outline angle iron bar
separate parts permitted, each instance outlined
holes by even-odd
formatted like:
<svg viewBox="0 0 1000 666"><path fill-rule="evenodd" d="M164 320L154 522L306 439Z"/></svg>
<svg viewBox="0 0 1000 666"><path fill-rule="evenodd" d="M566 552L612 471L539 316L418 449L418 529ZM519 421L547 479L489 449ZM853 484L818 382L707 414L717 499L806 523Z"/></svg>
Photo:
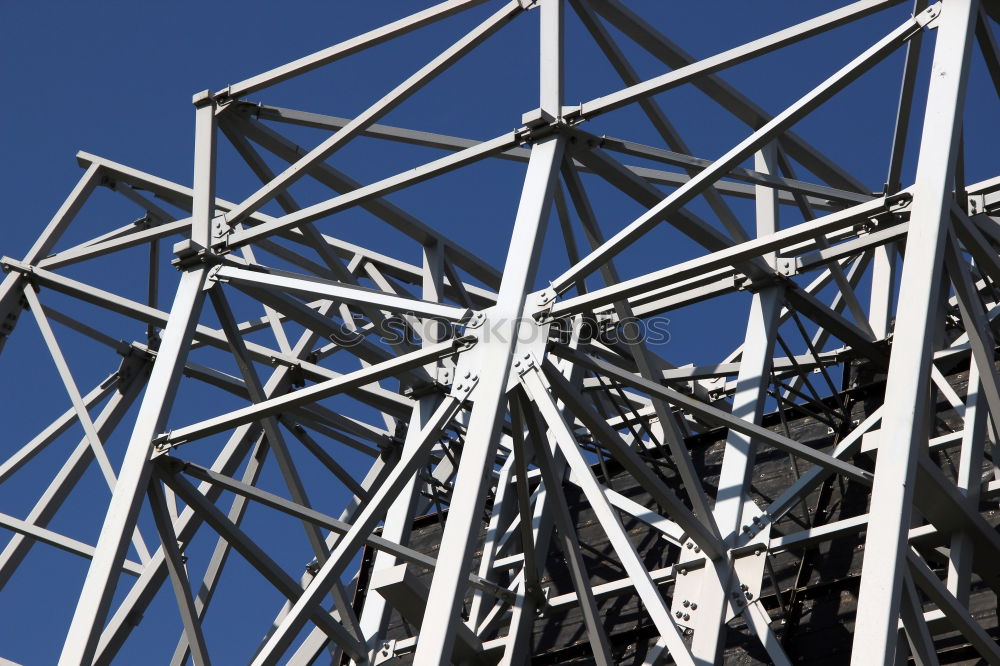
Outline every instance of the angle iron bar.
<svg viewBox="0 0 1000 666"><path fill-rule="evenodd" d="M653 396L688 411L706 421L744 433L763 443L792 453L798 457L836 472L867 485L872 484L872 475L867 472L827 454L732 416L728 413L674 390L644 379L600 359L556 346L550 351L557 356L566 358Z"/></svg>
<svg viewBox="0 0 1000 666"><path fill-rule="evenodd" d="M337 301L355 304L362 303L371 303L381 309L456 322L465 321L472 313L468 310L444 304L401 297L381 291L304 275L299 275L273 270L265 272L222 265L210 275L210 279L220 282L240 283L256 288L288 292L311 298L327 298Z"/></svg>
<svg viewBox="0 0 1000 666"><path fill-rule="evenodd" d="M448 341L350 373L330 379L292 393L276 397L188 426L171 430L156 440L159 447L173 446L209 436L234 427L345 392L349 389L367 385L409 369L446 356L464 351L474 344L475 338L469 336Z"/></svg>
<svg viewBox="0 0 1000 666"><path fill-rule="evenodd" d="M219 98L225 101L237 99L349 56L470 8L480 5L486 0L448 0L367 32L237 83L229 85L218 93Z"/></svg>
<svg viewBox="0 0 1000 666"><path fill-rule="evenodd" d="M819 235L849 227L861 220L877 215L886 210L889 204L886 200L879 199L831 214L752 240L642 276L555 303L551 307L549 316L554 317L580 313L628 297L636 296L698 276L715 269L727 268L751 258L795 244Z"/></svg>
<svg viewBox="0 0 1000 666"><path fill-rule="evenodd" d="M512 0L417 71L357 116L346 126L323 141L242 202L234 209L223 215L222 225L231 229L278 194L284 191L307 173L307 167L328 158L366 127L394 109L461 58L500 29L523 8L517 0Z"/></svg>
<svg viewBox="0 0 1000 666"><path fill-rule="evenodd" d="M422 464L424 459L436 442L439 429L454 417L464 400L475 385L472 380L463 391L458 391L444 400L422 430L420 445L407 452L380 486L372 492L369 500L362 508L348 532L339 539L329 557L268 639L253 661L254 665L275 663L302 626L312 611L326 593L327 589L338 580L344 568L354 556L357 550L365 541L393 497L407 480Z"/></svg>
<svg viewBox="0 0 1000 666"><path fill-rule="evenodd" d="M723 175L739 164L749 155L820 105L882 60L922 29L922 20L929 20L927 16L908 20L875 44L734 147L687 183L669 195L647 212L618 232L601 247L553 281L552 288L559 292L571 281L591 273L602 263L619 252L661 220L674 213Z"/></svg>
<svg viewBox="0 0 1000 666"><path fill-rule="evenodd" d="M250 228L231 233L222 244L229 249L235 249L281 230L289 229L306 222L311 222L358 205L373 198L380 197L448 172L479 160L493 153L520 144L520 138L516 132L510 132L472 148L441 158L418 167L362 187L324 202L313 205L299 211Z"/></svg>
<svg viewBox="0 0 1000 666"><path fill-rule="evenodd" d="M669 67L676 69L691 65L695 59L617 0L606 0L597 4L595 8L638 44ZM745 96L715 73L695 79L694 85L751 128L762 126L770 117L768 113ZM812 172L830 184L845 189L852 189L862 192L866 191L863 184L792 132L787 132L784 139L792 156ZM863 2L842 8L848 15L840 17L850 20L868 15ZM869 5L868 9L878 11L897 4L900 0ZM813 21L822 21L832 16L828 14ZM860 14L852 13L860 8ZM832 27L833 21L825 24Z"/></svg>

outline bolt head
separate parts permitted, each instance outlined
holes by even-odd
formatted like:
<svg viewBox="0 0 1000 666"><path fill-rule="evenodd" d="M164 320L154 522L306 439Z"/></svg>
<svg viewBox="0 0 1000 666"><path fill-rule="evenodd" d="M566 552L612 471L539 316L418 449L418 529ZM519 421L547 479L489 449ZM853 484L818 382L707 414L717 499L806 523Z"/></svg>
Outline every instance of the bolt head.
<svg viewBox="0 0 1000 666"><path fill-rule="evenodd" d="M690 607L692 611L696 610L697 608L697 603L692 603Z"/></svg>
<svg viewBox="0 0 1000 666"><path fill-rule="evenodd" d="M687 621L690 619L690 615L686 613L683 616L683 620Z"/></svg>
<svg viewBox="0 0 1000 666"><path fill-rule="evenodd" d="M688 600L684 600L682 603L682 605L686 608L690 606L690 601Z"/></svg>
<svg viewBox="0 0 1000 666"><path fill-rule="evenodd" d="M681 611L677 611L675 614L675 615L679 620L683 615L683 613Z"/></svg>

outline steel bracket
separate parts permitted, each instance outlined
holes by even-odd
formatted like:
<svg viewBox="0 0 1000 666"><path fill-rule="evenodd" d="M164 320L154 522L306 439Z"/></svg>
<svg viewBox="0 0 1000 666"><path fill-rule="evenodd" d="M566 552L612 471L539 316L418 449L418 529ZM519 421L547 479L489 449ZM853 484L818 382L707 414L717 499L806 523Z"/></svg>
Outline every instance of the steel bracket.
<svg viewBox="0 0 1000 666"><path fill-rule="evenodd" d="M373 662L376 665L383 663L395 657L395 653L396 639L389 639L384 641L375 655Z"/></svg>
<svg viewBox="0 0 1000 666"><path fill-rule="evenodd" d="M936 20L940 15L941 11L941 3L939 2L928 7L915 17L919 26L923 28L933 29L937 27Z"/></svg>
<svg viewBox="0 0 1000 666"><path fill-rule="evenodd" d="M797 257L779 257L776 262L776 268L779 274L784 277L790 277L797 274L801 267L801 260Z"/></svg>
<svg viewBox="0 0 1000 666"><path fill-rule="evenodd" d="M170 263L179 270L187 270L193 267L208 263L208 258L211 254L210 250L204 247L190 239L186 239L176 243L173 247L173 253L176 258Z"/></svg>

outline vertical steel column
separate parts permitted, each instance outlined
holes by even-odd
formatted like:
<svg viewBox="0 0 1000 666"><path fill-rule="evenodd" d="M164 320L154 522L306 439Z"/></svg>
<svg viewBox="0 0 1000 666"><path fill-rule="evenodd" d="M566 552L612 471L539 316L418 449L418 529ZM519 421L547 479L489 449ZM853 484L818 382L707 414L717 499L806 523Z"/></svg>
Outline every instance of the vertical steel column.
<svg viewBox="0 0 1000 666"><path fill-rule="evenodd" d="M89 570L73 618L59 662L62 666L78 666L91 663L112 600L121 566L150 477L150 457L153 440L162 430L172 404L204 297L203 287L206 271L204 265L198 264L183 273L131 437ZM196 111L194 186L192 214L192 241L208 247L211 219L214 212L215 150L215 106L208 90L194 96Z"/></svg>
<svg viewBox="0 0 1000 666"><path fill-rule="evenodd" d="M977 0L946 0L942 3L913 194L914 198L901 283L893 347L890 362L876 468L870 506L851 664L891 663L895 650L903 578L906 570L907 543L917 461L928 440L929 372L941 284L942 262L949 219L972 33L978 4Z"/></svg>
<svg viewBox="0 0 1000 666"><path fill-rule="evenodd" d="M407 544L420 488L417 474L407 483L389 508L383 524L382 537L400 544ZM390 616L385 600L380 594L366 594L362 615L359 619L363 640L367 643L370 655L376 650L385 630ZM443 270L444 248L437 242L423 248L422 279L422 298L427 301L440 302L443 298ZM419 444L419 435L424 425L433 414L440 401L435 393L419 398L413 408L403 446L403 456ZM423 347L441 340L439 324L429 318L424 320L421 335ZM372 573L397 565L397 559L389 552L379 551L372 566ZM435 377L436 368L442 365L440 361L425 367L431 377Z"/></svg>
<svg viewBox="0 0 1000 666"><path fill-rule="evenodd" d="M785 288L779 285L766 287L753 295L731 412L733 416L758 424L762 415L770 373L772 352ZM750 480L753 472L755 449L753 441L746 435L730 430L725 446L714 510L715 519L728 548L733 548L741 533L744 506L750 501ZM707 663L718 663L724 643L729 588L733 581L733 560L731 556L713 570L707 566L703 572L701 606L692 644L693 656ZM757 237L774 234L778 227L778 194L773 188L757 185L755 189ZM776 145L772 142L764 146L755 156L755 169L763 173L776 174ZM764 257L773 268L776 258L772 251Z"/></svg>
<svg viewBox="0 0 1000 666"><path fill-rule="evenodd" d="M518 207L496 304L488 314L482 330L489 332L489 339L480 342L480 377L453 492L456 501L451 505L440 551L452 554L446 561L439 561L433 576L427 606L435 615L435 622L423 622L415 657L415 664L449 664L466 584L472 550L478 537L488 480L497 446L512 358L517 339L526 296L532 288L552 199L563 157L565 138L557 133L540 141L533 146ZM540 109L554 118L561 116L563 78L562 67L562 0L543 0L540 4Z"/></svg>
<svg viewBox="0 0 1000 666"><path fill-rule="evenodd" d="M564 136L556 135L543 140L533 147L526 175L497 303L486 318L483 330L488 331L489 339L482 341L480 377L452 497L461 499L452 503L440 550L452 554L446 561L439 561L432 580L427 606L435 615L435 622L425 622L417 643L416 664L448 664L465 588L472 549L478 536L488 476L495 456L512 357L525 301L534 279L553 191L564 150Z"/></svg>

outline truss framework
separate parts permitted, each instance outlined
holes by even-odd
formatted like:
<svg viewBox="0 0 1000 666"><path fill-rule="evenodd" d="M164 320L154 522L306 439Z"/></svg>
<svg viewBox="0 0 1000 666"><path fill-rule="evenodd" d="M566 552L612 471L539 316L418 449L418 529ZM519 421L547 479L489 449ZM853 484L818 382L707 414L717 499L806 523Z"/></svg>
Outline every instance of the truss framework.
<svg viewBox="0 0 1000 666"><path fill-rule="evenodd" d="M247 96L477 5L483 0L450 0L217 92L197 94L194 187L188 187L82 152L83 176L24 259L3 258L0 310L4 340L30 310L73 406L22 447L4 451L0 482L10 479L72 425L84 433L27 517L0 514L0 526L14 533L0 555L1 586L41 542L90 561L59 663L110 663L160 589L171 587L184 630L169 663L211 663L203 618L233 550L287 601L261 633L252 664L313 663L319 656L361 664L411 652L415 663L527 663L533 626L552 608L577 607L596 663L616 661L599 599L634 594L654 635L642 652L641 663L718 664L730 632L741 622L775 664L789 664L776 623L784 612L761 601L771 555L865 532L852 664L937 663L935 636L957 631L988 663L1000 663L1000 647L968 608L975 586L1000 591L1000 537L984 516L1000 485L992 452L1000 417L1000 381L995 364L1000 258L1000 179L964 182L962 114L972 50L981 51L1000 93L1000 54L993 34L1000 5L972 0L917 3L914 14L777 115L767 114L718 75L726 69L898 4L892 0L862 0L707 58L696 61L618 0L511 0L356 117L345 119L248 102ZM482 142L379 124L379 120L509 22L540 20L539 104L516 130ZM384 197L489 158L527 164L506 262L497 270ZM898 49L907 52L885 189L877 195L791 130L795 124ZM674 366L644 342L615 335L626 325L740 291L751 295L744 343L712 366ZM179 280L170 310L96 288L59 270L139 246L151 248L151 294L155 294L159 242L180 238L173 249ZM654 95L693 85L750 127L749 135L716 160L693 157ZM563 100L563 12L575 12L622 79L622 89L571 107ZM360 136L445 150L446 156L364 185L326 160ZM95 546L48 526L87 468L96 465L112 493ZM313 560L305 571L291 572L240 526L251 505L262 505L302 524ZM339 240L327 217L361 207L424 247L417 265ZM61 236L98 186L110 188L144 210L144 219L57 251ZM782 520L832 478L871 489L866 511L835 523L790 531ZM653 229L666 224L705 249L698 257L622 279L615 260ZM119 350L123 364L90 392L76 383L52 322ZM564 491L572 486L592 512L625 577L595 584ZM666 147L589 134L584 123L633 104L649 118ZM217 139L229 140L262 184L238 203L216 196ZM184 376L235 396L243 406L195 421L170 411ZM640 217L605 238L587 188L603 180L644 207ZM828 449L760 424L768 405L784 411L808 408L836 434ZM113 328L65 315L48 304L55 293L149 326L147 341L119 342ZM885 376L884 402L858 423L838 395L860 369ZM760 507L754 458L768 450L790 455L797 477ZM716 487L706 484L688 448L691 437L721 428L726 444ZM410 547L412 519L448 507L437 556ZM616 42L611 25L667 65L667 73L643 81ZM343 508L312 503L302 477L321 470L351 498ZM570 268L555 276L540 258L549 218L561 226ZM564 558L574 590L554 597L544 589L548 553L557 548ZM599 469L612 460L653 500L645 507L616 491ZM200 581L191 578L185 548L205 532L218 539ZM914 99L922 40L936 32L924 113ZM655 531L668 565L651 569L627 523ZM135 403L139 407L123 457L113 461L103 445ZM289 191L306 176L334 192L330 198L302 207ZM329 133L315 148L303 149L275 128L303 124ZM960 429L943 433L931 417L940 395L960 417ZM257 485L268 456L286 485L279 495ZM339 396L382 414L381 423L323 402ZM409 623L413 639L388 643L386 631L393 612ZM337 458L347 448L370 457L370 468L357 475ZM362 549L375 553L367 582L351 577ZM205 348L227 353L226 364L207 366L188 353ZM731 207L733 199L752 199L756 214L749 225ZM905 150L919 153L913 182L902 182ZM945 376L968 367L968 389L957 393ZM256 319L240 319L247 297L263 309ZM706 204L719 222L702 220L688 204ZM197 446L215 462L201 465L185 453ZM151 511L156 530L140 529L139 511ZM909 124L921 126L919 144L906 146ZM356 359L348 372L331 369L345 355ZM626 164L629 158L658 162L659 169ZM941 463L943 450L959 459L954 469ZM821 182L795 176L793 161ZM787 222L793 206L804 221ZM262 212L272 201L284 214Z"/></svg>

